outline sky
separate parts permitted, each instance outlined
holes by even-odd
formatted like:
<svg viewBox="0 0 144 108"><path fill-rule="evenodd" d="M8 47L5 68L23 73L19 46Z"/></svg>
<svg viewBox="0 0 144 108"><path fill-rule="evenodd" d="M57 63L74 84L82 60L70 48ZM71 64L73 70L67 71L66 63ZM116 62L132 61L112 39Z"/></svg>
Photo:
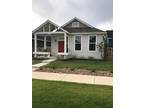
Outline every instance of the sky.
<svg viewBox="0 0 144 108"><path fill-rule="evenodd" d="M32 0L32 30L34 29L44 22L48 19L60 26L67 22L73 18L76 17L88 23L93 26L102 30L108 30L113 29L113 0Z"/></svg>

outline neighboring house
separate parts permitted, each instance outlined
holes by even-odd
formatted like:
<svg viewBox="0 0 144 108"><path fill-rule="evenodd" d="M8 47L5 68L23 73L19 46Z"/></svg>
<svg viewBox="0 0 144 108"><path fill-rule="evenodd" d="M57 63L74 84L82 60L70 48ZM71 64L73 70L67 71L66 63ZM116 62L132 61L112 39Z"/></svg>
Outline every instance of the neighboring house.
<svg viewBox="0 0 144 108"><path fill-rule="evenodd" d="M102 59L102 53L104 53L100 51L98 45L103 42L103 36L104 38L106 36L106 32L96 28L81 20L75 17L76 18L74 18L66 23L62 26L59 26L49 20L48 20L37 28L32 32L32 33L33 53L35 57L38 57L40 55L48 55L48 57L52 56L57 57L62 57L67 58L71 57L82 58L89 58Z"/></svg>
<svg viewBox="0 0 144 108"><path fill-rule="evenodd" d="M109 30L105 31L107 32L107 39L108 47L113 48L113 30Z"/></svg>

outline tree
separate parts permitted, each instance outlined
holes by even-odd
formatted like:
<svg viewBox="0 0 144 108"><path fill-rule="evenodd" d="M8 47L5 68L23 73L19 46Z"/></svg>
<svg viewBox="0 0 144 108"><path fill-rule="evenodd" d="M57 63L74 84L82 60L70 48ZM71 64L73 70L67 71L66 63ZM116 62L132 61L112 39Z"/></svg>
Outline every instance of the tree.
<svg viewBox="0 0 144 108"><path fill-rule="evenodd" d="M107 58L107 39L104 35L103 37L103 41L97 45L99 49L99 51L101 52L101 56L105 61Z"/></svg>

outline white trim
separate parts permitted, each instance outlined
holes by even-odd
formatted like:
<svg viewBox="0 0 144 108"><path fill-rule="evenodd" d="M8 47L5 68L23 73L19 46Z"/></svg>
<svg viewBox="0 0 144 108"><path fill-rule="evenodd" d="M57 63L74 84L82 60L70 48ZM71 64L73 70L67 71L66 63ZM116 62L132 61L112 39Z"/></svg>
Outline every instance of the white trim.
<svg viewBox="0 0 144 108"><path fill-rule="evenodd" d="M67 37L66 33L64 33L64 53L66 53L66 37Z"/></svg>
<svg viewBox="0 0 144 108"><path fill-rule="evenodd" d="M39 29L43 26L48 23L50 23L56 27L60 27L59 26L48 19L49 20L47 20L35 29L31 32L33 33Z"/></svg>
<svg viewBox="0 0 144 108"><path fill-rule="evenodd" d="M69 33L68 31L60 27L60 30L61 28L64 32Z"/></svg>
<svg viewBox="0 0 144 108"><path fill-rule="evenodd" d="M97 52L97 42L98 44L97 39L98 41L97 37L99 36L95 35L88 35L88 52ZM95 47L95 51L90 51L89 48L89 44L90 36L95 36L96 38Z"/></svg>
<svg viewBox="0 0 144 108"><path fill-rule="evenodd" d="M48 59L50 56L50 52L33 52L34 55L37 55L35 56L36 58L38 54L39 55L47 55Z"/></svg>
<svg viewBox="0 0 144 108"><path fill-rule="evenodd" d="M68 31L60 27L55 29L51 32L57 32L57 30L61 29L63 31L67 33L70 33Z"/></svg>
<svg viewBox="0 0 144 108"><path fill-rule="evenodd" d="M89 32L85 33L69 33L67 34L78 35L86 35L84 34L89 35L105 35L107 33L103 32ZM64 33L66 32L56 32L57 29L56 29L51 32L37 32L34 34L53 34Z"/></svg>
<svg viewBox="0 0 144 108"><path fill-rule="evenodd" d="M57 28L56 28L51 32L56 32L57 30Z"/></svg>
<svg viewBox="0 0 144 108"><path fill-rule="evenodd" d="M74 35L74 51L77 52L81 52L82 50L82 35ZM76 36L80 36L81 38L81 50L75 50L75 42Z"/></svg>
<svg viewBox="0 0 144 108"><path fill-rule="evenodd" d="M57 53L57 55L68 55L68 53Z"/></svg>
<svg viewBox="0 0 144 108"><path fill-rule="evenodd" d="M50 52L33 52L33 54L50 54Z"/></svg>
<svg viewBox="0 0 144 108"><path fill-rule="evenodd" d="M66 32L64 32L37 32L34 34L62 34Z"/></svg>
<svg viewBox="0 0 144 108"><path fill-rule="evenodd" d="M107 33L105 32L84 32L82 33L72 33L70 34L77 35L85 34L92 35L96 35L101 34L105 35Z"/></svg>

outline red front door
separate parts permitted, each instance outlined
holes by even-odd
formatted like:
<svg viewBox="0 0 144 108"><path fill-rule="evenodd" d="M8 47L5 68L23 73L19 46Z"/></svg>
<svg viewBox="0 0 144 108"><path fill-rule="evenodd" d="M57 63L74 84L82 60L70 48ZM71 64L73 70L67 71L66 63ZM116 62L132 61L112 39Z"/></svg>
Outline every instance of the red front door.
<svg viewBox="0 0 144 108"><path fill-rule="evenodd" d="M60 53L64 52L64 41L58 41L58 52L60 52Z"/></svg>

